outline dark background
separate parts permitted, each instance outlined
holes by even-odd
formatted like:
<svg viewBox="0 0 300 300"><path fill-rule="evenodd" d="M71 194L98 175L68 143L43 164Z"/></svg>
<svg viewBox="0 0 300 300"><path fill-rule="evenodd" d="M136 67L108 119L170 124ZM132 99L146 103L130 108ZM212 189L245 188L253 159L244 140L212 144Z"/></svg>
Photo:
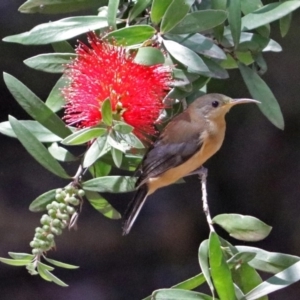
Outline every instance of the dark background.
<svg viewBox="0 0 300 300"><path fill-rule="evenodd" d="M208 229L201 207L201 191L198 178L190 177L186 184L176 185L160 190L147 202L129 236L121 237L121 222L107 219L95 211L86 203L80 216L77 231L66 231L57 240L57 251L49 253L49 257L73 264L80 265L80 269L71 271L57 268L54 273L71 286L67 288L62 288L36 277L29 276L24 269L0 264L0 296L2 300L45 299L104 300L141 299L156 289L171 286L200 272L197 256L199 244L208 237ZM262 242L250 244L271 251L300 255L299 183L300 161L300 101L299 97L300 67L299 48L300 44L299 21L299 11L294 17L291 30L283 40L278 33L278 23L274 24L271 36L283 46L283 53L266 53L265 57L269 68L264 77L279 101L285 120L286 126L284 131L278 130L262 115L255 105L237 106L227 117L228 129L223 147L206 165L209 169L208 189L210 206L212 215L223 213L237 213L255 216L273 227L272 234ZM28 209L30 202L39 195L50 189L63 186L68 183L56 178L40 166L26 152L17 140L0 134L0 256L7 257L7 251L30 252L29 243L42 215L31 213ZM31 70L22 63L24 59L40 53L53 51L49 46L28 46L6 43L0 41L0 70L7 72L18 78L44 100L59 77ZM37 24L59 19L65 16L37 15L18 14L17 9L24 0L1 0L0 5L0 37L27 31ZM230 71L230 80L214 81L208 89L212 92L225 93L233 97L250 97L237 71ZM1 78L0 83L1 121L6 121L8 113L21 120L29 118L10 95ZM269 299L300 299L300 282L285 290L272 294ZM122 213L133 194L121 194L116 196L106 195ZM228 239L237 245L244 243ZM224 238L228 238L226 233L220 232Z"/></svg>

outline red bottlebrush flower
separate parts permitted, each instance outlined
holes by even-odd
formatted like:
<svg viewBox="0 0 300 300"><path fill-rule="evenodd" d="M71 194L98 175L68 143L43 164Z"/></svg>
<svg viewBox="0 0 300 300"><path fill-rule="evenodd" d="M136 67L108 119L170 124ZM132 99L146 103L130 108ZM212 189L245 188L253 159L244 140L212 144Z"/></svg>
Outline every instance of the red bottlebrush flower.
<svg viewBox="0 0 300 300"><path fill-rule="evenodd" d="M62 91L66 101L65 118L66 122L82 128L94 126L100 122L102 118L101 113L101 106L104 100L109 98L114 113L119 114L118 119L123 120L130 125L134 127L134 133L143 138L143 134L153 135L155 132L154 124L164 106L162 101L169 89L169 85L171 81L171 68L164 66L160 64L149 66L137 64L133 61L134 56L128 54L124 48L116 46L102 40L93 33L89 33L88 37L91 48L81 42L76 50L77 58L71 63L68 66L65 73L69 83Z"/></svg>

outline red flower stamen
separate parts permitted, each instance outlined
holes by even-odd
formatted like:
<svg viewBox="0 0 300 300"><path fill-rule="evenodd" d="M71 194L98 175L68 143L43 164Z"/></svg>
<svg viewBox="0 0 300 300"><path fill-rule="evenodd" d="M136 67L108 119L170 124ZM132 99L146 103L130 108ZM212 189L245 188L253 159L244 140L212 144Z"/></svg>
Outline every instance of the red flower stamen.
<svg viewBox="0 0 300 300"><path fill-rule="evenodd" d="M76 48L77 57L73 62L69 64L65 72L66 76L69 80L69 84L62 91L66 102L65 119L68 124L74 124L81 128L94 126L102 121L101 111L101 107L104 100L110 99L113 112L122 120L134 127L134 131L141 139L145 135L153 135L155 132L154 124L164 106L162 102L168 91L171 80L171 68L164 66L160 64L149 66L138 64L133 61L134 57L126 52L125 48L112 45L96 36L94 32L88 35L91 48L82 43Z"/></svg>

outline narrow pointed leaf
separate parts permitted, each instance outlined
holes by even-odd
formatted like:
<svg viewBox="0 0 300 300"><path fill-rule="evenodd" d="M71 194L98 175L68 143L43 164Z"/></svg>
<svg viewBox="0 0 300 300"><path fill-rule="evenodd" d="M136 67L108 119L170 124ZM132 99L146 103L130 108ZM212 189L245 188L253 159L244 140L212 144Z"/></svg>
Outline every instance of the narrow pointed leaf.
<svg viewBox="0 0 300 300"><path fill-rule="evenodd" d="M53 265L57 266L58 267L69 269L78 269L79 267L80 266L76 266L74 265L68 264L61 262L60 262L56 260L50 259L46 257L44 257L44 259Z"/></svg>
<svg viewBox="0 0 300 300"><path fill-rule="evenodd" d="M257 100L261 101L261 105L257 105L262 112L274 125L280 129L284 129L284 121L280 107L275 97L270 89L260 76L253 70L245 65L239 62L239 68L244 81L252 97Z"/></svg>
<svg viewBox="0 0 300 300"><path fill-rule="evenodd" d="M242 30L251 30L270 23L276 20L280 19L300 7L300 1L287 1L285 2L281 2L273 3L266 5L259 9L247 15L242 18Z"/></svg>
<svg viewBox="0 0 300 300"><path fill-rule="evenodd" d="M115 122L115 125L113 127L114 130L122 134L127 134L133 131L134 127L123 122Z"/></svg>
<svg viewBox="0 0 300 300"><path fill-rule="evenodd" d="M52 143L50 147L48 147L48 150L49 152L56 160L64 162L69 162L77 160L77 158L71 153L66 149L62 147L58 146L58 144L56 143Z"/></svg>
<svg viewBox="0 0 300 300"><path fill-rule="evenodd" d="M54 275L47 270L44 270L44 274L46 274L49 279L58 285L63 287L67 287L68 285Z"/></svg>
<svg viewBox="0 0 300 300"><path fill-rule="evenodd" d="M102 120L107 126L111 126L112 124L113 117L112 116L112 110L111 103L110 99L106 99L102 104L101 109Z"/></svg>
<svg viewBox="0 0 300 300"><path fill-rule="evenodd" d="M122 163L123 155L122 151L119 150L119 149L112 147L111 150L113 160L116 166L116 167L120 168Z"/></svg>
<svg viewBox="0 0 300 300"><path fill-rule="evenodd" d="M160 50L156 48L150 47L140 47L134 59L135 62L139 64L150 66L150 65L163 64L164 64L165 60L163 53Z"/></svg>
<svg viewBox="0 0 300 300"><path fill-rule="evenodd" d="M282 37L286 36L286 35L288 32L289 31L292 19L292 15L291 13L287 15L280 19L280 32Z"/></svg>
<svg viewBox="0 0 300 300"><path fill-rule="evenodd" d="M38 273L41 277L43 279L47 281L52 282L52 279L47 275L49 274L45 273L45 269L46 271L48 266L44 264L42 264L39 260L37 263L37 269ZM47 267L44 267L45 266ZM53 271L53 268L52 269Z"/></svg>
<svg viewBox="0 0 300 300"><path fill-rule="evenodd" d="M155 291L152 293L151 300L212 300L214 299L210 296L200 293L193 291L189 291L178 289L162 289Z"/></svg>
<svg viewBox="0 0 300 300"><path fill-rule="evenodd" d="M9 122L17 137L29 154L34 158L45 168L54 174L60 177L65 178L71 178L65 171L62 167L49 153L42 143L37 140L31 132L18 121L18 120L11 116L9 116Z"/></svg>
<svg viewBox="0 0 300 300"><path fill-rule="evenodd" d="M208 68L200 57L193 51L184 46L183 46L176 42L168 40L168 41L164 40L164 45L169 53L178 61L187 67L187 70L192 73L200 74L204 74L209 72Z"/></svg>
<svg viewBox="0 0 300 300"><path fill-rule="evenodd" d="M211 276L216 290L220 299L235 300L235 293L232 279L230 270L227 264L224 256L222 250L220 240L215 232L211 232L209 239L209 261L211 269Z"/></svg>
<svg viewBox="0 0 300 300"><path fill-rule="evenodd" d="M198 253L198 258L201 270L210 289L213 296L214 298L214 292L215 290L211 279L209 267L209 257L208 259L209 251L209 242L208 240L204 240L200 245Z"/></svg>
<svg viewBox="0 0 300 300"><path fill-rule="evenodd" d="M94 141L85 154L85 156L83 162L83 166L84 168L89 167L98 159L110 150L110 147L107 142L107 138L108 138L107 134L102 136L101 136Z"/></svg>
<svg viewBox="0 0 300 300"><path fill-rule="evenodd" d="M30 263L31 260L17 259L13 259L1 258L0 256L0 262L10 265L15 266L25 266Z"/></svg>
<svg viewBox="0 0 300 300"><path fill-rule="evenodd" d="M131 10L130 10L128 18L130 22L136 18L138 16L150 5L151 1L152 0L137 0Z"/></svg>
<svg viewBox="0 0 300 300"><path fill-rule="evenodd" d="M145 148L142 142L131 132L127 134L124 134L120 133L117 135L121 138L130 146L137 149L143 149Z"/></svg>
<svg viewBox="0 0 300 300"><path fill-rule="evenodd" d="M186 16L189 11L191 6L194 2L194 0L173 0L166 10L165 14L163 15L161 24L160 28L161 34L167 33L171 30Z"/></svg>
<svg viewBox="0 0 300 300"><path fill-rule="evenodd" d="M103 135L107 132L107 128L93 127L91 128L85 128L77 131L67 137L63 140L61 142L62 144L67 145L80 145L90 141Z"/></svg>
<svg viewBox="0 0 300 300"><path fill-rule="evenodd" d="M256 218L251 216L245 216L237 214L221 214L214 217L213 220L214 223L217 224L227 231L231 236L237 239L245 241L258 241L263 239L268 236L272 228L263 222Z"/></svg>
<svg viewBox="0 0 300 300"><path fill-rule="evenodd" d="M263 4L261 0L241 0L241 9L244 15L246 15L263 7Z"/></svg>
<svg viewBox="0 0 300 300"><path fill-rule="evenodd" d="M49 107L53 112L57 112L57 111L61 110L66 103L61 91L61 89L67 85L67 81L65 77L63 75L56 83L52 89L48 97L45 102L45 105Z"/></svg>
<svg viewBox="0 0 300 300"><path fill-rule="evenodd" d="M300 262L297 262L291 266L263 282L248 293L245 295L247 300L255 300L259 298L269 294L275 291L285 288L294 283L300 280Z"/></svg>
<svg viewBox="0 0 300 300"><path fill-rule="evenodd" d="M232 272L232 276L234 281L245 295L247 293L257 286L262 283L262 280L260 276L255 269L250 266L247 264L242 264L237 268L233 268L231 272ZM261 297L256 300L268 300L268 298L266 297Z"/></svg>
<svg viewBox="0 0 300 300"><path fill-rule="evenodd" d="M85 10L89 8L95 8L107 5L108 0L28 0L19 7L19 11L22 13L33 13L52 14L56 14L63 13L72 12L80 10Z"/></svg>
<svg viewBox="0 0 300 300"><path fill-rule="evenodd" d="M53 73L63 73L66 68L66 64L70 63L76 56L75 54L69 53L48 53L46 54L41 54L24 60L25 65L26 65L34 69L46 72Z"/></svg>
<svg viewBox="0 0 300 300"><path fill-rule="evenodd" d="M128 46L138 44L143 42L146 40L151 39L151 37L155 34L156 30L151 26L147 25L133 25L131 26L116 30L109 33L104 36L103 39L106 39L112 41L118 45L123 45Z"/></svg>
<svg viewBox="0 0 300 300"><path fill-rule="evenodd" d="M231 33L234 42L235 48L236 48L239 43L241 31L241 0L228 0L228 20Z"/></svg>
<svg viewBox="0 0 300 300"><path fill-rule="evenodd" d="M92 206L98 211L106 217L112 219L120 219L121 217L120 213L104 198L98 193L94 191L86 190L85 189L86 197Z"/></svg>
<svg viewBox="0 0 300 300"><path fill-rule="evenodd" d="M90 16L77 16L75 17L71 17L52 22L41 24L35 27L29 31L23 33L10 36L4 38L3 41L10 42L18 43L26 45L36 45L47 44L69 39L84 33L95 30L100 29L106 28L108 26L106 17Z"/></svg>
<svg viewBox="0 0 300 300"><path fill-rule="evenodd" d="M165 1L157 0L153 0L150 14L151 20L154 24L159 24L159 23L161 20L167 9L173 0L163 0Z"/></svg>
<svg viewBox="0 0 300 300"><path fill-rule="evenodd" d="M181 22L176 25L169 33L176 34L185 34L196 33L207 30L213 28L222 23L227 19L227 13L222 10L214 10L206 9L208 10L198 11L188 14L183 18Z"/></svg>
<svg viewBox="0 0 300 300"><path fill-rule="evenodd" d="M29 209L30 211L35 212L39 212L44 211L46 210L46 206L52 202L53 201L55 201L56 189L52 189L54 190L50 190L39 196L30 204Z"/></svg>
<svg viewBox="0 0 300 300"><path fill-rule="evenodd" d="M111 165L104 162L100 160L99 160L95 162L89 169L90 172L94 178L96 177L100 177L109 175L110 172L112 167Z"/></svg>
<svg viewBox="0 0 300 300"><path fill-rule="evenodd" d="M116 18L118 10L119 2L119 0L109 0L108 5L107 20L108 24L111 28L115 30L116 28Z"/></svg>
<svg viewBox="0 0 300 300"><path fill-rule="evenodd" d="M257 255L250 261L249 260L249 265L256 269L264 272L273 273L278 273L294 264L299 261L300 261L300 257L281 253L271 252L266 251L258 248L246 246L236 246L236 249L241 252L252 252Z"/></svg>
<svg viewBox="0 0 300 300"><path fill-rule="evenodd" d="M26 260L31 261L34 257L34 255L26 253L22 253L8 252L9 256L13 258L13 259L20 260Z"/></svg>
<svg viewBox="0 0 300 300"><path fill-rule="evenodd" d="M4 80L9 90L16 100L29 115L45 127L55 134L63 138L70 134L70 130L66 126L62 120L52 111L46 106L44 102L40 100L37 96L22 83L11 75L4 73Z"/></svg>
<svg viewBox="0 0 300 300"><path fill-rule="evenodd" d="M196 288L204 283L205 283L205 278L203 274L204 273L201 273L197 275L188 279L173 286L171 287L174 288L183 289L187 290L191 290Z"/></svg>
<svg viewBox="0 0 300 300"><path fill-rule="evenodd" d="M75 53L75 51L73 47L68 42L63 40L63 41L56 42L52 43L52 47L56 53Z"/></svg>
<svg viewBox="0 0 300 300"><path fill-rule="evenodd" d="M135 190L135 185L136 179L135 177L127 176L106 176L102 177L96 178L86 181L82 185L85 190L100 192L119 193L130 192Z"/></svg>
<svg viewBox="0 0 300 300"><path fill-rule="evenodd" d="M212 0L211 3L211 8L215 10L221 10L226 11L227 5L227 0ZM218 42L219 41L220 41L223 35L224 31L224 23L217 26L213 29L214 35Z"/></svg>
<svg viewBox="0 0 300 300"><path fill-rule="evenodd" d="M54 134L36 121L28 120L20 120L19 122L25 127L41 142L47 143L48 142L56 142L61 140L61 137L58 136ZM5 122L0 123L0 133L1 133L8 136L16 138L17 137L10 125L9 121L5 121Z"/></svg>

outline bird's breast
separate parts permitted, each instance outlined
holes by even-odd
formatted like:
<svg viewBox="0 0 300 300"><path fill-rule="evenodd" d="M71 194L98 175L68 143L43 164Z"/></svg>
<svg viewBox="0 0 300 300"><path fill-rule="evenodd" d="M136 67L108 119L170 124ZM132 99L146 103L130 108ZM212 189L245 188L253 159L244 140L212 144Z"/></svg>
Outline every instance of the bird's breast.
<svg viewBox="0 0 300 300"><path fill-rule="evenodd" d="M219 150L223 142L225 133L225 124L220 124L213 122L207 130L205 130L201 137L202 145L199 150L186 161L180 165L175 167L168 170L164 173L157 177L149 179L148 184L149 194L153 193L157 189L171 184L177 181L181 178L187 175L200 167L213 155Z"/></svg>

